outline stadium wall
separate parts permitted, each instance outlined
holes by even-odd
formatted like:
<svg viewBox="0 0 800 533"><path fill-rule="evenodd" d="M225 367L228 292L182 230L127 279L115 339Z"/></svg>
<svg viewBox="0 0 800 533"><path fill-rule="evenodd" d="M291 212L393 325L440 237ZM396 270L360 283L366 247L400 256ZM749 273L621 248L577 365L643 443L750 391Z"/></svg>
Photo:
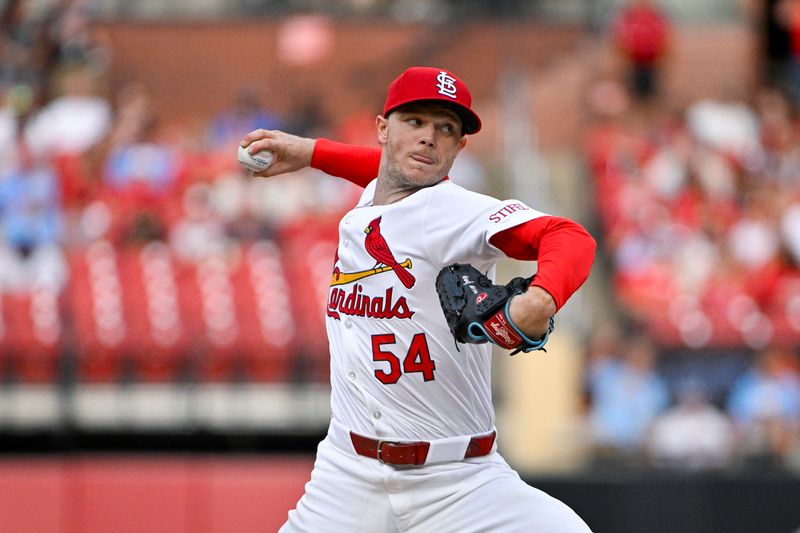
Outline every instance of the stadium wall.
<svg viewBox="0 0 800 533"><path fill-rule="evenodd" d="M581 27L510 23L466 22L445 27L320 19L315 29L325 35L313 53L299 51L304 60L292 59L292 46L308 39L296 17L254 22L239 21L206 23L102 22L97 25L111 48L110 82L115 88L132 79L143 83L152 94L156 109L166 118L187 124L201 122L230 103L239 88L257 88L268 107L290 113L313 101L333 123L363 111L379 112L387 83L410 64L445 65L469 81L477 107L485 117L485 132L471 142L474 149L491 154L499 136L499 115L494 100L505 69L533 72L535 121L540 144L546 151L572 145L579 139L584 91L590 81L620 69L619 60L606 37L587 34ZM681 105L701 96L713 95L728 87L746 90L752 87L758 64L758 37L743 23L676 27L671 51L664 64L665 87L669 96L664 105Z"/></svg>
<svg viewBox="0 0 800 533"><path fill-rule="evenodd" d="M276 531L301 494L312 465L311 459L287 456L218 458L149 456L145 457L97 457L0 460L0 530L4 533L199 533L262 533ZM578 477L526 478L529 483L570 504L592 527L594 533L752 533L790 533L800 527L800 482L794 477L762 471L734 477L722 474L685 475L642 471Z"/></svg>

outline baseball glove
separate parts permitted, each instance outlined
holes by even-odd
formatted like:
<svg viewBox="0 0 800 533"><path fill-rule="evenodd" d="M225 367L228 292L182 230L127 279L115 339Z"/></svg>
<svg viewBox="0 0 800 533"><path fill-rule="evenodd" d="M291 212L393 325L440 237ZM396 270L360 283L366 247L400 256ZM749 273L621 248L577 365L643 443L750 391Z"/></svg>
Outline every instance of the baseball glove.
<svg viewBox="0 0 800 533"><path fill-rule="evenodd" d="M509 304L513 297L526 291L533 278L516 277L505 285L494 284L484 275L471 265L457 263L443 268L439 273L436 280L436 288L442 308L450 330L457 342L481 344L488 341L510 350L515 350L510 354L542 350L554 328L554 321L551 316L548 330L540 340L530 340L509 318Z"/></svg>

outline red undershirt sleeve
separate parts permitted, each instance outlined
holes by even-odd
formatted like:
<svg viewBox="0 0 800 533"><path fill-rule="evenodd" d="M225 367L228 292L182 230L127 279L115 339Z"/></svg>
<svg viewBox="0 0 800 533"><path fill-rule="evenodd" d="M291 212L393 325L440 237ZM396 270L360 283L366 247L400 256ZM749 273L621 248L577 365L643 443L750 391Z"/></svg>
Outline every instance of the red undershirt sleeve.
<svg viewBox="0 0 800 533"><path fill-rule="evenodd" d="M362 187L366 187L377 176L379 168L381 155L381 149L368 147L349 145L322 138L316 140L311 162L311 167L322 171L330 175L342 178Z"/></svg>
<svg viewBox="0 0 800 533"><path fill-rule="evenodd" d="M490 243L511 258L521 260L538 260L538 271L531 285L543 288L554 298L557 309L561 308L569 298L587 279L594 259L596 244L591 235L579 224L566 218L553 216L543 216L495 234L490 239Z"/></svg>

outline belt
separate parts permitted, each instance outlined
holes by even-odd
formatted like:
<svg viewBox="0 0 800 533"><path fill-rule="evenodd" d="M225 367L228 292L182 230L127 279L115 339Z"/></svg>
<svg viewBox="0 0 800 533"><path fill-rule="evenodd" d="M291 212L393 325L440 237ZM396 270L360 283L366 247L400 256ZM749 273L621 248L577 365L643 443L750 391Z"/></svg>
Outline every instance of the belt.
<svg viewBox="0 0 800 533"><path fill-rule="evenodd" d="M432 446L441 448L445 453L437 452L435 461L428 461L427 465L433 462L457 461L468 458L486 456L492 451L496 435L496 430L488 434L469 438L450 439L428 442L424 441L406 442L373 439L350 432L350 437L354 448L357 454L380 461L385 464L398 466L409 465L424 465L429 457L429 452ZM437 443L448 441L446 451L444 446L437 446Z"/></svg>

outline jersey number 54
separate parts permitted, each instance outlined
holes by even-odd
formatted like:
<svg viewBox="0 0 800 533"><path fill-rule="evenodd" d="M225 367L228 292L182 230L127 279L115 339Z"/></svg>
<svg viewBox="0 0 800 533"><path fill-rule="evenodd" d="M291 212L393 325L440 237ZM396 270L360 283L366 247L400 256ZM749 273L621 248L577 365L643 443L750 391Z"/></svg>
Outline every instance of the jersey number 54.
<svg viewBox="0 0 800 533"><path fill-rule="evenodd" d="M400 358L391 351L384 350L384 346L396 343L396 337L393 333L372 335L372 349L373 361L384 361L389 363L389 372L379 368L374 371L376 378L384 384L392 384L397 382L403 373L421 372L425 381L434 381L435 362L431 359L425 333L414 334L409 348L403 360L401 369Z"/></svg>

